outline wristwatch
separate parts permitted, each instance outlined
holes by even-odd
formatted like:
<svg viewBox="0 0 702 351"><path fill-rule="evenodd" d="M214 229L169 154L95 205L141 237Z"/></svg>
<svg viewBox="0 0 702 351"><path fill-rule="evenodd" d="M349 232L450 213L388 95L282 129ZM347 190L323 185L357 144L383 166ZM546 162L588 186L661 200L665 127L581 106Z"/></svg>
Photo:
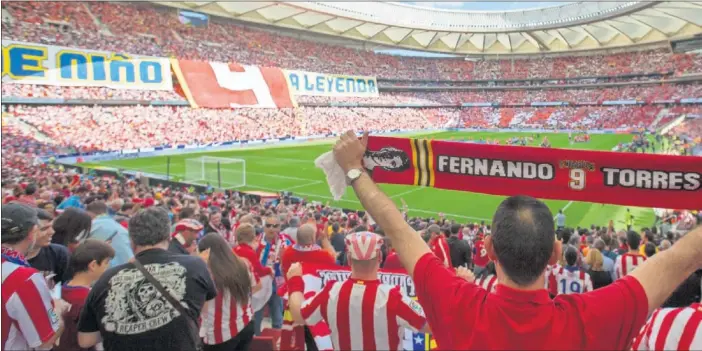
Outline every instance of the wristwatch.
<svg viewBox="0 0 702 351"><path fill-rule="evenodd" d="M347 179L347 184L351 185L351 184L363 174L363 170L359 168L355 168L348 171L346 175Z"/></svg>

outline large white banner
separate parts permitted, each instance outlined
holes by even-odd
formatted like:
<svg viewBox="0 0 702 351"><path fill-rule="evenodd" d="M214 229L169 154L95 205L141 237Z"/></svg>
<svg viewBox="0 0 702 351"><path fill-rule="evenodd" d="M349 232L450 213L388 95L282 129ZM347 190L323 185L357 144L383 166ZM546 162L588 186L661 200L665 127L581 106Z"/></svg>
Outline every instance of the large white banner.
<svg viewBox="0 0 702 351"><path fill-rule="evenodd" d="M79 49L57 46L6 40L2 40L2 83L68 86L96 86L120 89L155 90L172 90L173 86L169 59L93 50Z"/></svg>
<svg viewBox="0 0 702 351"><path fill-rule="evenodd" d="M318 73L292 70L284 70L289 87L292 94L298 96L304 95L342 97L378 97L378 85L375 77L342 75Z"/></svg>

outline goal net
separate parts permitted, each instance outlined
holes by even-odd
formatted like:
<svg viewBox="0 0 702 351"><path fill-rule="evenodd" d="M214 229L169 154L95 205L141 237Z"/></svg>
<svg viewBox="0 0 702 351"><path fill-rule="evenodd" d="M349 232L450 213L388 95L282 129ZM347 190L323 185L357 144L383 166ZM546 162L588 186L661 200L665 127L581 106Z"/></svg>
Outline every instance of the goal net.
<svg viewBox="0 0 702 351"><path fill-rule="evenodd" d="M205 186L209 184L216 188L223 189L241 187L246 185L246 165L245 160L241 159L228 158L205 156L195 158L190 158L185 160L185 175L184 182Z"/></svg>

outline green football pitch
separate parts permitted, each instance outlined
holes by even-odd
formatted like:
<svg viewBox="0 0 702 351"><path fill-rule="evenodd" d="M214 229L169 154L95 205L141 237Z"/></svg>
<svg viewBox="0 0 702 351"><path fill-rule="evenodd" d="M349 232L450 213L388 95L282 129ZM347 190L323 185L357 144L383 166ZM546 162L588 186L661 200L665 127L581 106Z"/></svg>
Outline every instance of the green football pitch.
<svg viewBox="0 0 702 351"><path fill-rule="evenodd" d="M333 201L322 171L314 166L314 159L331 148L332 140L297 144L284 144L261 147L240 148L222 151L183 154L170 156L170 175L182 179L185 172L185 159L207 156L242 159L246 161L246 186L239 190L290 191L295 195L306 198L310 201L330 202L330 206L353 209L361 209L360 203L350 188L339 201ZM495 209L505 197L473 193L400 185L384 185L380 187L400 206L403 198L410 208L410 216L428 217L443 213L449 218L453 218L462 222L490 221ZM606 225L611 218L617 228L623 228L625 208L621 206L554 200L545 201L554 214L561 208L565 212L568 226ZM593 134L589 143L569 144L567 134L549 134L548 138L554 147L602 150L610 150L619 143L631 141L632 135L612 134ZM167 156L126 159L90 164L85 166L104 166L164 175L167 171ZM462 139L468 137L474 140L483 137L504 140L516 136L530 136L532 133L504 132L443 132L416 134L412 136L437 139ZM651 208L629 208L635 217L635 228L651 226L655 217ZM534 139L533 145L539 144L542 138Z"/></svg>

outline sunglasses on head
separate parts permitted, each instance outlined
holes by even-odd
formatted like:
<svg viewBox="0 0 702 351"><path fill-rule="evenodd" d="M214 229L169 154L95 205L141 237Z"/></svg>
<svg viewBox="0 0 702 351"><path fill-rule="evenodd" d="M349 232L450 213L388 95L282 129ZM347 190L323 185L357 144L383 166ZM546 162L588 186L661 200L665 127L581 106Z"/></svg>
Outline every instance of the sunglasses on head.
<svg viewBox="0 0 702 351"><path fill-rule="evenodd" d="M280 226L279 224L266 224L266 227L270 228L273 227L271 228L276 228Z"/></svg>

